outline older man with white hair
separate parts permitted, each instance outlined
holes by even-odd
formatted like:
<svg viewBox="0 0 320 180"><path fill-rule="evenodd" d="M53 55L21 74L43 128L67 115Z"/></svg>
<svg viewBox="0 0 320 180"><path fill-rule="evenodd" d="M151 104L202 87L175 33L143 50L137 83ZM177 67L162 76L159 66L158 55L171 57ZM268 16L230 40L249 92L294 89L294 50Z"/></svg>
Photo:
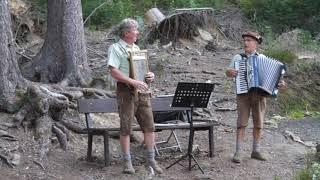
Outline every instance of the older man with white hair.
<svg viewBox="0 0 320 180"><path fill-rule="evenodd" d="M162 170L155 160L155 154L154 150L155 138L154 132L155 130L153 117L150 100L152 94L148 93L139 93L148 91L148 83L154 81L154 73L150 72L146 73L145 78L147 83L133 79L130 75L133 72L130 72L129 53L131 51L137 51L141 49L135 44L139 34L137 21L129 18L121 21L119 28L120 40L109 47L108 56L108 67L112 77L117 80L117 98L120 120L120 142L122 150L122 157L124 161L124 167L123 172L126 173L131 174L135 173L131 160L130 147L130 135L132 131L132 123L135 116L144 134L144 142L146 146L146 150L145 154L147 165L153 168L158 173L162 173ZM136 97L135 91L139 92Z"/></svg>

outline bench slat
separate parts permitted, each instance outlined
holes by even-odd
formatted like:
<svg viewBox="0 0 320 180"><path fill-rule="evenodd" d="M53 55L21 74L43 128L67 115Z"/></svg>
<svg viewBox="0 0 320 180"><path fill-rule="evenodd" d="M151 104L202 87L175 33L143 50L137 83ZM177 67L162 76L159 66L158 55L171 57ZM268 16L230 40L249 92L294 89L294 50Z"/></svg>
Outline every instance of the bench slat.
<svg viewBox="0 0 320 180"><path fill-rule="evenodd" d="M171 123L166 124L160 123L156 123L155 125L155 129L157 130L161 130L178 129L190 129L190 124L188 123L177 123L179 124ZM203 128L205 129L214 125L214 123L202 122L197 122L193 124L193 126L196 130L197 128L199 129ZM102 131L100 132L107 131L118 131L121 129L118 127L110 127L108 128L91 128L88 130L95 132L97 132ZM141 131L141 128L138 126L133 126L132 129L134 131ZM84 132L86 132L85 130Z"/></svg>
<svg viewBox="0 0 320 180"><path fill-rule="evenodd" d="M78 111L81 113L107 113L118 112L117 101L115 98L109 98L107 99L79 99L78 102Z"/></svg>
<svg viewBox="0 0 320 180"><path fill-rule="evenodd" d="M79 99L78 102L78 111L81 113L107 113L118 112L117 102L116 98L108 98L106 99ZM171 105L173 98L169 97L171 98L165 97L167 98L152 98L151 100L152 110L155 111L176 111L191 110L191 108L187 107L171 107Z"/></svg>

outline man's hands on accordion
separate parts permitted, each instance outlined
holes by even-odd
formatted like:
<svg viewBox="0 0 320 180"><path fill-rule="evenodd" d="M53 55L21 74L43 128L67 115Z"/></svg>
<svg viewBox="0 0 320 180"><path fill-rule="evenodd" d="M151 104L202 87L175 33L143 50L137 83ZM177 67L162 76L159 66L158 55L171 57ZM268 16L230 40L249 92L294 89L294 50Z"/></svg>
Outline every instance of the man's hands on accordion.
<svg viewBox="0 0 320 180"><path fill-rule="evenodd" d="M228 77L236 77L238 73L238 71L234 69L227 69L226 74Z"/></svg>

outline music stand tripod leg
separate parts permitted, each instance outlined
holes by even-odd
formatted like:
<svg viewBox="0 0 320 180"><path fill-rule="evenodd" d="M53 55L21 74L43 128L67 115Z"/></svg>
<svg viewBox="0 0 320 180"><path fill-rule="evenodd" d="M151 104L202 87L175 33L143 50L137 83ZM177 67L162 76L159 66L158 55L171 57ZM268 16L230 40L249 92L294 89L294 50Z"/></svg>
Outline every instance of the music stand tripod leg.
<svg viewBox="0 0 320 180"><path fill-rule="evenodd" d="M179 162L188 156L188 154L186 154L184 155L177 160L173 163L167 167L165 168L168 169L174 165L178 163L181 165Z"/></svg>
<svg viewBox="0 0 320 180"><path fill-rule="evenodd" d="M201 167L198 162L193 155L192 153L191 155L192 159L195 161L195 165L197 165L202 173L205 174L204 171ZM191 164L191 160L189 160L189 169L191 172L191 166L190 168Z"/></svg>
<svg viewBox="0 0 320 180"><path fill-rule="evenodd" d="M193 112L193 108L203 108L207 107L211 94L213 90L214 84L204 83L193 83L179 82L173 99L172 106L173 107L190 107L191 109L191 114L187 113L189 124L190 122L190 132L189 137L188 152L172 164L165 169L167 169L178 163L182 160L187 157L189 158L189 170L191 171L192 166L191 165L191 160L192 160L196 161L194 166L196 166L196 164L204 175L204 172L195 158L192 153L193 145L194 131L193 124L193 120L192 116Z"/></svg>
<svg viewBox="0 0 320 180"><path fill-rule="evenodd" d="M188 157L189 161L189 171L191 171L192 167L197 166L198 166L200 170L204 175L204 171L203 170L196 159L195 158L192 153L193 146L194 134L193 121L192 115L193 111L193 107L191 104L191 113L190 118L188 114L187 116L190 121L190 133L189 137L188 152L172 164L169 166L165 168L168 169L174 165L178 163L181 165L179 162L185 158ZM195 161L195 165L193 166L191 166L191 161L193 160Z"/></svg>

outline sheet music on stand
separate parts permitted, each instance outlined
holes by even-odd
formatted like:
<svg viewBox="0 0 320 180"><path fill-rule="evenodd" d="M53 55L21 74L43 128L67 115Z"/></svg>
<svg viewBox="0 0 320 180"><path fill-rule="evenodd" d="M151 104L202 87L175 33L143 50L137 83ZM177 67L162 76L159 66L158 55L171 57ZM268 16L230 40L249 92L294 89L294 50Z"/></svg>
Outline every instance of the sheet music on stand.
<svg viewBox="0 0 320 180"><path fill-rule="evenodd" d="M179 82L176 89L172 104L172 107L194 107L203 108L207 107L210 97L214 87L214 84L206 83L195 83Z"/></svg>
<svg viewBox="0 0 320 180"><path fill-rule="evenodd" d="M179 162L182 160L187 157L188 157L189 161L189 171L193 167L197 165L203 174L204 174L204 172L197 161L194 157L192 153L193 145L194 134L193 123L193 108L206 108L208 104L211 94L214 88L214 84L208 83L195 83L179 82L176 89L172 104L171 106L174 107L191 107L191 115L188 115L188 119L190 124L190 131L188 148L188 152L172 164L171 165L167 167L167 169L178 163L182 166L184 166ZM191 159L195 161L195 165L194 164L191 168Z"/></svg>

